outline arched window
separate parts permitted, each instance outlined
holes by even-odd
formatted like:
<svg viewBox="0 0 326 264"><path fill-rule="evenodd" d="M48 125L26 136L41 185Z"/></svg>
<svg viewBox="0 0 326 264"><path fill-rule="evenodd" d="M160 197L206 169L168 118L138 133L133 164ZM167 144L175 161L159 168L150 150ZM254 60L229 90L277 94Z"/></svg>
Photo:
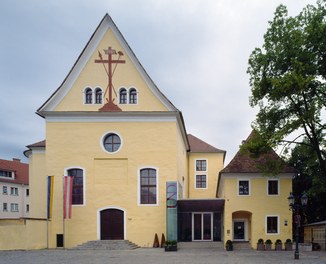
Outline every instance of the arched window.
<svg viewBox="0 0 326 264"><path fill-rule="evenodd" d="M119 92L119 103L122 104L127 104L127 90L125 88L121 88Z"/></svg>
<svg viewBox="0 0 326 264"><path fill-rule="evenodd" d="M85 91L85 104L92 104L92 95L93 97L92 93L92 89L90 88L86 88Z"/></svg>
<svg viewBox="0 0 326 264"><path fill-rule="evenodd" d="M129 91L129 103L132 104L137 104L137 92L135 88L131 88Z"/></svg>
<svg viewBox="0 0 326 264"><path fill-rule="evenodd" d="M140 204L156 204L157 202L157 174L155 169L147 168L140 170Z"/></svg>
<svg viewBox="0 0 326 264"><path fill-rule="evenodd" d="M83 170L75 168L67 170L68 176L74 176L73 181L72 200L72 204L75 205L80 205L84 204L84 189L83 187L84 183L83 174Z"/></svg>
<svg viewBox="0 0 326 264"><path fill-rule="evenodd" d="M98 104L102 104L102 92L101 88L96 88L95 91L95 103Z"/></svg>

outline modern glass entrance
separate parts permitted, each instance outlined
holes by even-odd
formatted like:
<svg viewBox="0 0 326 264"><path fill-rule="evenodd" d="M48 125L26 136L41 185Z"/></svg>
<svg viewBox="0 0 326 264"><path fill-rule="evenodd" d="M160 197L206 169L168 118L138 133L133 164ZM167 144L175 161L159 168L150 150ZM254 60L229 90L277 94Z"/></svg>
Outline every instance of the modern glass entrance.
<svg viewBox="0 0 326 264"><path fill-rule="evenodd" d="M193 241L212 241L213 239L213 214L209 212L207 213L193 213L193 217L192 222L193 224L192 229L192 233Z"/></svg>

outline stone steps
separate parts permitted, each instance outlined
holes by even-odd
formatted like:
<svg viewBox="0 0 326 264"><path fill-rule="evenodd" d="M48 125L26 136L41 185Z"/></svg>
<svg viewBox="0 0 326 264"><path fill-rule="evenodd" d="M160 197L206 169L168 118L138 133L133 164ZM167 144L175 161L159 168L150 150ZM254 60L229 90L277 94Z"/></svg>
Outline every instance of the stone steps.
<svg viewBox="0 0 326 264"><path fill-rule="evenodd" d="M131 250L139 248L139 246L127 240L95 240L91 241L88 241L84 243L73 248L71 249L74 250Z"/></svg>

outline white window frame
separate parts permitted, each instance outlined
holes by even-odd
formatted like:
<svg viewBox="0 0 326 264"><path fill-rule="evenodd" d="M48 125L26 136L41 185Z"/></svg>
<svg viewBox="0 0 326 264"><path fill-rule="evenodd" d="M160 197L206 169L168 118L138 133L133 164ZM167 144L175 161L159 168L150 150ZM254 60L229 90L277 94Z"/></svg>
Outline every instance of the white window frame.
<svg viewBox="0 0 326 264"><path fill-rule="evenodd" d="M206 173L197 173L196 175L195 173L195 177L194 186L195 184L194 188L198 190L201 190L208 189L208 177ZM205 188L201 187L197 187L197 176L205 176L206 178L206 186Z"/></svg>
<svg viewBox="0 0 326 264"><path fill-rule="evenodd" d="M119 153L123 147L123 139L121 135L115 131L108 131L106 132L105 132L102 136L100 140L100 144L103 151L111 155L113 155ZM109 152L109 151L105 149L104 144L104 138L108 135L110 134L114 134L117 135L120 139L120 146L117 151L113 152Z"/></svg>
<svg viewBox="0 0 326 264"><path fill-rule="evenodd" d="M129 95L128 90L127 88L122 86L122 87L119 88L118 97L118 101L119 105L127 105L129 102ZM126 92L126 103L120 103L121 99L121 90L123 90L123 88Z"/></svg>
<svg viewBox="0 0 326 264"><path fill-rule="evenodd" d="M64 169L64 175L68 175L68 170L75 169L81 169L83 172L83 204L72 204L72 206L77 207L87 206L86 205L86 169L82 167L78 166L71 166Z"/></svg>
<svg viewBox="0 0 326 264"><path fill-rule="evenodd" d="M18 203L12 203L11 202L10 207L11 212L19 212L19 207Z"/></svg>
<svg viewBox="0 0 326 264"><path fill-rule="evenodd" d="M278 179L267 179L267 195L270 196L279 196L280 194L280 180ZM278 193L276 194L269 194L269 182L272 181L277 181L277 183Z"/></svg>
<svg viewBox="0 0 326 264"><path fill-rule="evenodd" d="M14 180L15 178L15 173L13 171L1 170L0 171L2 172L10 174L10 176L9 177L5 176L1 176L0 174L0 179L5 179L9 180L7 179Z"/></svg>
<svg viewBox="0 0 326 264"><path fill-rule="evenodd" d="M2 186L2 194L4 195L8 195L8 186Z"/></svg>
<svg viewBox="0 0 326 264"><path fill-rule="evenodd" d="M86 105L93 105L94 103L94 89L90 86L86 86L83 91L83 104ZM90 89L92 93L92 97L90 98L92 98L92 102L90 103L86 103L87 99L86 101L86 90L89 89Z"/></svg>
<svg viewBox="0 0 326 264"><path fill-rule="evenodd" d="M208 160L204 158L202 159L195 159L195 164L194 165L196 174L198 172L208 172ZM197 166L195 165L197 165L197 161L205 161L206 163L206 170L197 170Z"/></svg>
<svg viewBox="0 0 326 264"><path fill-rule="evenodd" d="M247 178L243 179L242 178L238 178L237 187L237 196L246 197L251 196L251 183L250 179ZM248 194L240 194L239 189L240 185L240 181L248 181L248 186L249 190Z"/></svg>
<svg viewBox="0 0 326 264"><path fill-rule="evenodd" d="M138 105L139 103L139 98L138 93L139 95L138 89L136 87L132 86L131 88L130 86L128 90L127 88L127 104L130 105ZM136 103L130 103L130 93L133 88L136 92Z"/></svg>
<svg viewBox="0 0 326 264"><path fill-rule="evenodd" d="M280 233L280 216L278 215L266 215L265 220L265 234L268 235L279 235ZM277 232L275 233L270 233L268 232L268 228L267 223L268 225L268 218L270 218L271 217L276 217L277 219Z"/></svg>
<svg viewBox="0 0 326 264"><path fill-rule="evenodd" d="M9 203L5 202L3 204L3 212L8 212L8 204Z"/></svg>
<svg viewBox="0 0 326 264"><path fill-rule="evenodd" d="M10 195L15 196L19 196L18 189L18 187L10 187Z"/></svg>
<svg viewBox="0 0 326 264"><path fill-rule="evenodd" d="M96 86L93 90L93 104L98 105L103 105L104 98L103 95L104 95L103 90L100 86ZM96 91L99 90L101 91L101 103L96 103Z"/></svg>
<svg viewBox="0 0 326 264"><path fill-rule="evenodd" d="M159 170L157 167L151 166L143 166L138 169L138 181L137 185L138 201L138 206L159 206ZM140 184L141 173L139 172L144 169L152 169L156 170L156 203L154 204L142 204L141 201L141 182Z"/></svg>

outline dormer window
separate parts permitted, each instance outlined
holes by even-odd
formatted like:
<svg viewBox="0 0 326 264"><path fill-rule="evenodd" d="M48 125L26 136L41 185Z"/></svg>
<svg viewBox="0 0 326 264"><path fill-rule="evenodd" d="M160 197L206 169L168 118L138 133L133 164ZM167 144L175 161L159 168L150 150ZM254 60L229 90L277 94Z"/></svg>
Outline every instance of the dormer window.
<svg viewBox="0 0 326 264"><path fill-rule="evenodd" d="M93 96L92 89L90 88L86 88L85 91L85 104L92 104L92 100L93 102L92 97Z"/></svg>
<svg viewBox="0 0 326 264"><path fill-rule="evenodd" d="M135 88L131 88L129 91L129 103L132 104L137 104L137 92Z"/></svg>
<svg viewBox="0 0 326 264"><path fill-rule="evenodd" d="M125 88L121 88L119 92L119 103L122 104L127 104L127 90Z"/></svg>
<svg viewBox="0 0 326 264"><path fill-rule="evenodd" d="M102 92L101 88L96 88L95 91L95 103L98 104L102 104Z"/></svg>
<svg viewBox="0 0 326 264"><path fill-rule="evenodd" d="M0 170L0 177L5 178L14 179L14 173L10 171L8 171Z"/></svg>

